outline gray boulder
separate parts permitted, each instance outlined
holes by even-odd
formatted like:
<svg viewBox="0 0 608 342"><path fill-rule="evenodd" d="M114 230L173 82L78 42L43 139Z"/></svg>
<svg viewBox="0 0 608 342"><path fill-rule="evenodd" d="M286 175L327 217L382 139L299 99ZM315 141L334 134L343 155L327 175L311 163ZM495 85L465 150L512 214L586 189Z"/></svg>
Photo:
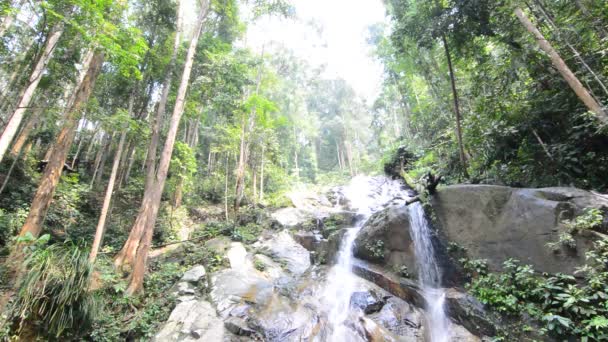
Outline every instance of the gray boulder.
<svg viewBox="0 0 608 342"><path fill-rule="evenodd" d="M392 205L374 214L365 224L359 233L355 241L354 254L358 258L376 263L381 264L390 269L395 269L404 265L415 274L416 266L413 241L410 235L410 226L407 206L402 205Z"/></svg>
<svg viewBox="0 0 608 342"><path fill-rule="evenodd" d="M160 331L152 340L156 342L183 341L223 341L225 332L224 325L217 315L215 310L208 301L200 300L188 300L178 304L171 314L168 320L163 326Z"/></svg>
<svg viewBox="0 0 608 342"><path fill-rule="evenodd" d="M182 277L181 281L191 283L196 285L203 281L205 279L206 273L204 266L200 265L196 265L191 269L184 273L183 277Z"/></svg>
<svg viewBox="0 0 608 342"><path fill-rule="evenodd" d="M597 208L608 207L608 199L600 195L574 188L517 189L503 186L483 185L456 185L440 188L434 197L432 203L438 221L447 240L454 242L466 248L468 257L475 259L486 259L493 270L500 269L503 262L510 258L517 259L526 264L532 264L538 271L554 273L559 272L570 273L584 262L584 254L592 246L592 242L582 237L577 237L577 250L556 253L547 247L547 243L556 242L564 228L561 222L565 219L571 218L582 213L585 208L592 207Z"/></svg>
<svg viewBox="0 0 608 342"><path fill-rule="evenodd" d="M350 300L350 306L357 308L364 312L366 314L371 314L380 311L384 305L384 300L377 295L374 290L368 291L360 291L352 293Z"/></svg>

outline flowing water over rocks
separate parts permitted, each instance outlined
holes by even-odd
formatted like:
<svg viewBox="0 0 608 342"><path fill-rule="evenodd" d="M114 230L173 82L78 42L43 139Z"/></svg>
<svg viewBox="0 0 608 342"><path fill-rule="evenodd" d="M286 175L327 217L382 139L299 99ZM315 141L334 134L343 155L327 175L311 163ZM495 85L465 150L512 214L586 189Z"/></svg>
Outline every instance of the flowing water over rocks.
<svg viewBox="0 0 608 342"><path fill-rule="evenodd" d="M208 248L221 252L229 262L230 267L206 274L199 265L176 285L179 303L168 321L156 337L155 341L340 341L426 341L477 341L481 340L461 326L448 321L443 310L444 291L439 288L441 273L433 257L433 251L421 206L404 207L409 192L403 184L383 177L355 177L350 184L335 191L333 204L326 199L319 200L320 206L310 205L316 201L308 198L306 207L294 208L307 219L340 215L345 226L327 234L320 218L320 224L313 226L309 236L293 230L307 225L307 222L291 221L282 227L290 229L266 231L257 242L249 246L219 238L208 241ZM400 229L411 235L414 246L416 256L419 281L398 278L383 268L378 274L372 272L370 267L353 256L353 248L357 242L357 236L370 218L391 206L405 208L411 221L410 227L403 225ZM327 236L339 239L336 244L335 260L328 260L332 266L315 263L316 247L328 248ZM405 291L399 286L407 284Z"/></svg>

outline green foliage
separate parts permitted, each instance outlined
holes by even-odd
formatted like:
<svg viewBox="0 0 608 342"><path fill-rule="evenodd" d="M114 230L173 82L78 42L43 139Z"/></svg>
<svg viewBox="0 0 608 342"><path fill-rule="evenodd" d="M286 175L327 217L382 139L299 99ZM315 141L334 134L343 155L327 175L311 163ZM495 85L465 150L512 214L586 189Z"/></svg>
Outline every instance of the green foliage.
<svg viewBox="0 0 608 342"><path fill-rule="evenodd" d="M384 259L385 248L384 243L382 240L377 240L373 242L367 242L364 247L369 252L370 252L372 257L380 260Z"/></svg>
<svg viewBox="0 0 608 342"><path fill-rule="evenodd" d="M28 212L26 209L20 208L13 212L9 212L5 210L0 208L0 246L7 246L11 238L17 233L24 223L26 218L27 218Z"/></svg>
<svg viewBox="0 0 608 342"><path fill-rule="evenodd" d="M408 0L389 0L386 5L392 22L386 26L379 25L370 30L369 42L375 46L376 54L384 63L386 75L382 93L373 105L377 140L385 147L403 140L421 159L420 164L413 167L410 176L414 180L430 170L441 174L448 183L461 182L462 168L460 164L446 51L446 46L450 51L459 98L465 154L468 160L468 172L473 183L492 183L535 187L569 184L584 188L605 189L608 184L605 179L608 135L559 74L555 73L546 55L537 53L538 44L513 15L514 3L471 0L438 1ZM535 1L525 6L533 22L563 58L585 86L603 103L608 96L605 77L599 76L607 67L606 60L594 58L595 51L601 50L603 31L597 25L606 25L605 18L593 23L591 13L605 15L606 10L600 1L580 1L560 2Z"/></svg>
<svg viewBox="0 0 608 342"><path fill-rule="evenodd" d="M25 263L27 271L19 285L16 300L10 309L12 317L20 321L20 328L30 329L34 327L41 335L56 338L84 333L99 312L98 298L95 293L89 290L92 274L92 266L88 261L88 252L80 247L70 242L45 246L36 242L39 247L31 252ZM48 240L48 235L39 238L44 242Z"/></svg>
<svg viewBox="0 0 608 342"><path fill-rule="evenodd" d="M587 265L578 269L576 273L581 277L580 282L572 276L563 274L536 274L531 266L523 266L512 260L505 261L502 273L488 273L485 267L480 269L478 262L468 261L464 266L474 278L467 288L481 301L497 311L510 316L520 317L524 313L535 319L543 325L542 332L561 338L570 337L591 341L606 340L608 336L606 328L608 313L608 282L608 240L600 240L595 243L595 249L587 253Z"/></svg>
<svg viewBox="0 0 608 342"><path fill-rule="evenodd" d="M263 272L266 268L266 267L265 263L259 260L255 260L254 265L254 266L258 271Z"/></svg>
<svg viewBox="0 0 608 342"><path fill-rule="evenodd" d="M89 335L92 341L113 341L124 339L149 340L158 332L160 324L166 320L175 304L175 297L171 295L169 290L187 269L187 265L182 265L164 260L151 262L149 266L150 272L145 281L146 295L130 296L125 296L124 292L128 286L127 281L116 274L109 259L100 260L101 286L102 298L105 304L102 312L95 317L92 330Z"/></svg>
<svg viewBox="0 0 608 342"><path fill-rule="evenodd" d="M254 243L258 238L262 230L262 227L255 223L249 223L244 226L239 226L235 227L232 233L231 238L235 241L240 241L249 244Z"/></svg>
<svg viewBox="0 0 608 342"><path fill-rule="evenodd" d="M567 231L564 231L559 234L559 238L557 242L546 243L548 247L557 252L562 245L572 250L576 250L577 246L574 236L586 230L599 229L604 221L604 216L601 210L596 208L586 208L583 213L572 220L565 220L563 223Z"/></svg>

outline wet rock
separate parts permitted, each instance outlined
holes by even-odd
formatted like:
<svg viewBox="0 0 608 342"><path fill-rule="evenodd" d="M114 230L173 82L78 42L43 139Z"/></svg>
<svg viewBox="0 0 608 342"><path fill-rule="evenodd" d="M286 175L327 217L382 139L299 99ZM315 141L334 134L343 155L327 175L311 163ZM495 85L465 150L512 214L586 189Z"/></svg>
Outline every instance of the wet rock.
<svg viewBox="0 0 608 342"><path fill-rule="evenodd" d="M579 214L587 207L600 208L608 208L608 199L594 193L574 188L520 189L502 186L484 185L455 185L439 188L433 199L433 207L443 232L448 240L456 243L466 248L468 256L473 259L486 259L493 270L500 269L504 261L510 258L514 258L526 264L532 264L536 270L551 273L570 273L584 262L584 254L591 246L591 241L577 236L577 250L575 254L563 252L556 254L547 247L547 243L557 241L562 230L561 221Z"/></svg>
<svg viewBox="0 0 608 342"><path fill-rule="evenodd" d="M241 336L252 336L255 332L247 326L247 323L242 318L236 317L231 317L224 321L224 325L226 329L236 335Z"/></svg>
<svg viewBox="0 0 608 342"><path fill-rule="evenodd" d="M340 248L341 242L347 230L341 229L331 234L327 239L321 240L317 249L315 252L315 262L323 264L328 264L330 265L336 263L336 256Z"/></svg>
<svg viewBox="0 0 608 342"><path fill-rule="evenodd" d="M350 302L350 306L353 307L358 308L364 312L365 314L369 314L377 312L381 310L384 304L384 300L377 295L374 291L364 291L359 292L355 292L351 295Z"/></svg>
<svg viewBox="0 0 608 342"><path fill-rule="evenodd" d="M185 272L182 278L181 277L181 281L191 283L196 285L203 281L206 275L206 271L203 265L196 265L191 269Z"/></svg>
<svg viewBox="0 0 608 342"><path fill-rule="evenodd" d="M257 271L264 275L268 279L276 282L285 279L289 276L279 263L272 260L272 258L262 254L256 254L254 257L254 265Z"/></svg>
<svg viewBox="0 0 608 342"><path fill-rule="evenodd" d="M297 276L302 274L311 266L310 257L310 253L293 239L291 235L285 230L283 230L270 239L254 244L254 247L266 249L273 258L280 259L290 273Z"/></svg>
<svg viewBox="0 0 608 342"><path fill-rule="evenodd" d="M355 256L361 259L384 265L388 268L395 268L404 265L415 274L416 266L414 248L412 239L410 235L410 227L408 210L407 206L401 205L392 205L372 215L362 228L355 241L355 245L353 251Z"/></svg>
<svg viewBox="0 0 608 342"><path fill-rule="evenodd" d="M202 300L190 300L179 303L172 312L168 320L163 326L160 331L152 340L158 342L179 341L223 341L225 333L224 326L221 321L217 316L216 312L209 302Z"/></svg>
<svg viewBox="0 0 608 342"><path fill-rule="evenodd" d="M480 336L494 336L496 332L495 321L484 309L482 304L473 297L467 294L454 289L446 289L446 312L452 320L465 328L473 334ZM420 288L416 283L408 279L400 278L386 272L377 266L358 261L353 264L353 272L361 277L370 281L395 296L422 309L425 309L425 301Z"/></svg>
<svg viewBox="0 0 608 342"><path fill-rule="evenodd" d="M296 208L282 208L273 213L272 213L271 217L283 228L288 229L308 229L315 228L318 218L312 212L306 211L302 209Z"/></svg>
<svg viewBox="0 0 608 342"><path fill-rule="evenodd" d="M423 336L422 325L423 327L424 317L422 311L418 309L406 302L398 298L392 297L387 299L386 303L379 312L373 314L368 316L372 320L382 326L393 334L402 337L409 341L414 341L419 339Z"/></svg>
<svg viewBox="0 0 608 342"><path fill-rule="evenodd" d="M294 232L293 236L295 240L296 241L306 249L309 251L315 251L317 246L319 242L319 240L316 235L312 232L308 231L299 231L295 233Z"/></svg>
<svg viewBox="0 0 608 342"><path fill-rule="evenodd" d="M360 261L355 261L352 267L353 273L375 284L389 293L418 307L424 307L425 302L420 287L414 281L404 278L400 278L384 270L379 266L370 264Z"/></svg>
<svg viewBox="0 0 608 342"><path fill-rule="evenodd" d="M273 295L273 283L254 270L232 269L227 269L214 274L211 278L212 286L210 294L210 298L215 305L219 313L223 317L227 317L232 309L244 303L262 306L266 305Z"/></svg>
<svg viewBox="0 0 608 342"><path fill-rule="evenodd" d="M447 313L453 320L461 325L471 332L479 336L494 336L496 333L495 323L490 319L482 304L473 297L467 294L454 289L446 289L446 305Z"/></svg>
<svg viewBox="0 0 608 342"><path fill-rule="evenodd" d="M230 247L226 253L226 257L228 258L230 265L232 269L244 270L245 271L249 270L253 270L253 263L249 260L247 251L242 243L238 242L231 242Z"/></svg>

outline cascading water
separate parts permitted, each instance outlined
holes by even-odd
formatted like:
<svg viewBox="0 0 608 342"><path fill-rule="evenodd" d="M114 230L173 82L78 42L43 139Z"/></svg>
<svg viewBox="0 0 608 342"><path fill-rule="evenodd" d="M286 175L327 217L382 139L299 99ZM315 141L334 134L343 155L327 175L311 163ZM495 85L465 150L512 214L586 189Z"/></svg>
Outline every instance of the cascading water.
<svg viewBox="0 0 608 342"><path fill-rule="evenodd" d="M354 227L347 229L341 243L336 262L329 273L323 295L324 302L329 309L327 313L330 331L325 340L337 342L360 340L348 322L354 321L348 318L352 312L349 307L356 279L351 270L353 262L353 245L357 235L365 223L373 213L379 210L393 200L405 206L404 198L408 198L406 191L402 189L401 183L381 177L377 178L359 176L354 178L349 185L343 189L343 199L350 203L350 207L356 211L359 218ZM431 342L449 342L449 321L444 310L445 293L441 287L441 271L435 258L434 248L431 239L431 232L422 207L418 202L409 206L408 211L412 238L414 242L419 281L427 304L427 325Z"/></svg>
<svg viewBox="0 0 608 342"><path fill-rule="evenodd" d="M449 321L444 311L445 293L441 286L441 271L435 258L435 254L434 247L431 240L431 234L429 224L425 217L424 211L420 203L413 203L408 207L408 211L410 223L410 232L414 245L418 274L418 280L423 291L423 295L427 304L427 318L431 342L446 342L450 340L449 329Z"/></svg>
<svg viewBox="0 0 608 342"><path fill-rule="evenodd" d="M357 176L343 190L343 199L349 201L349 206L357 212L358 219L354 227L347 229L341 243L337 258L337 262L328 274L327 285L324 292L324 302L329 305L328 319L331 331L327 340L336 342L353 341L357 339L352 330L346 323L349 316L349 310L350 298L354 290L355 277L351 272L353 257L352 247L358 233L370 216L388 202L401 195L401 186L398 182L383 178L376 178Z"/></svg>

